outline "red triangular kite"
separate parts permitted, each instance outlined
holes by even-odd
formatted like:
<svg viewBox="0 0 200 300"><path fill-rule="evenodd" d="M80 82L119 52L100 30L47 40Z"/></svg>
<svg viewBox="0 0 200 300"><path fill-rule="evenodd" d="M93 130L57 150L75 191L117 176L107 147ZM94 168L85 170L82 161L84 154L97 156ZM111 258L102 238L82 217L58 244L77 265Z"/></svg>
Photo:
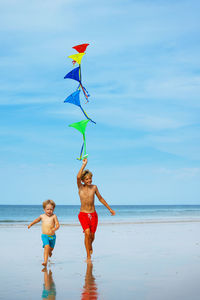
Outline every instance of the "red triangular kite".
<svg viewBox="0 0 200 300"><path fill-rule="evenodd" d="M74 49L78 52L80 53L84 53L89 44L83 44L79 45L72 47Z"/></svg>

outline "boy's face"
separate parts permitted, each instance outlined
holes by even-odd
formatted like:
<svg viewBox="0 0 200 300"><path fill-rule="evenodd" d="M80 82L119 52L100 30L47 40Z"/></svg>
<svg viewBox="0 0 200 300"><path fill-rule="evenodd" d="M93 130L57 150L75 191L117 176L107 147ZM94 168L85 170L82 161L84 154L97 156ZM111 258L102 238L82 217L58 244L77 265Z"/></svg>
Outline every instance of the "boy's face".
<svg viewBox="0 0 200 300"><path fill-rule="evenodd" d="M54 209L53 206L51 204L47 204L45 208L44 209L46 215L50 217L51 215L52 217Z"/></svg>
<svg viewBox="0 0 200 300"><path fill-rule="evenodd" d="M89 185L88 186L92 184L92 176L88 174L89 175L86 175L83 181L85 185Z"/></svg>

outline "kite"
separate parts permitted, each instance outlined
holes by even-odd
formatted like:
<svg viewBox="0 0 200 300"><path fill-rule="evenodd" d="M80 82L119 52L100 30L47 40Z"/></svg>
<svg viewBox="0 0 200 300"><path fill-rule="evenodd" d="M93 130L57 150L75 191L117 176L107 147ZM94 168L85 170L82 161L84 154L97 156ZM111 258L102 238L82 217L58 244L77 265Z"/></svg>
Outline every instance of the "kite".
<svg viewBox="0 0 200 300"><path fill-rule="evenodd" d="M87 101L88 102L89 93L88 92L85 88L86 87L83 87L81 80L81 68L79 64L79 67L76 68L71 71L64 76L64 79L68 79L67 78L75 80L79 82L79 86L78 86L77 90L81 88L82 88L82 90Z"/></svg>
<svg viewBox="0 0 200 300"><path fill-rule="evenodd" d="M78 67L74 69L65 75L64 79L68 78L71 79L75 80L79 82L80 82L79 71L80 68Z"/></svg>
<svg viewBox="0 0 200 300"><path fill-rule="evenodd" d="M76 159L81 160L87 157L89 155L87 154L86 153L86 144L85 133L86 127L89 121L90 120L82 120L82 121L70 124L69 127L72 127L76 129L80 132L82 133L83 137L83 144L81 148L80 157Z"/></svg>
<svg viewBox="0 0 200 300"><path fill-rule="evenodd" d="M78 90L74 92L64 100L64 103L70 103L80 107L80 108L87 119L96 124L97 123L92 120L92 118L91 120L83 109L80 103L80 97L79 99L80 94L80 90Z"/></svg>
<svg viewBox="0 0 200 300"><path fill-rule="evenodd" d="M75 68L68 73L64 76L64 79L72 79L78 82L79 84L75 92L74 92L70 95L64 100L64 103L70 103L80 107L84 115L87 119L76 123L70 124L69 127L73 127L81 133L83 137L83 144L81 148L80 157L76 159L81 160L87 157L86 150L86 142L85 133L88 122L90 121L96 124L93 120L89 118L87 114L82 107L80 101L80 94L81 88L88 103L89 92L88 94L88 92L82 84L81 67L81 62L87 48L89 44L81 44L76 46L72 47L73 48L79 53L72 55L69 56L72 60L73 65L78 64L78 67Z"/></svg>
<svg viewBox="0 0 200 300"><path fill-rule="evenodd" d="M74 61L72 61L73 64L78 63L80 66L82 58L85 54L86 53L78 53L80 54L76 54L68 56L70 58Z"/></svg>
<svg viewBox="0 0 200 300"><path fill-rule="evenodd" d="M87 91L82 85L81 78L81 61L85 53L84 53L89 44L80 44L82 45L78 45L71 48L73 48L78 52L80 53L72 55L69 56L72 60L73 65L77 63L79 64L79 67L73 70L67 74L64 78L70 78L75 80L79 82L79 85L77 89L83 88L82 89L82 90L87 101L88 102L89 93Z"/></svg>
<svg viewBox="0 0 200 300"><path fill-rule="evenodd" d="M72 47L74 49L78 52L80 53L84 53L89 44L83 44L79 45Z"/></svg>

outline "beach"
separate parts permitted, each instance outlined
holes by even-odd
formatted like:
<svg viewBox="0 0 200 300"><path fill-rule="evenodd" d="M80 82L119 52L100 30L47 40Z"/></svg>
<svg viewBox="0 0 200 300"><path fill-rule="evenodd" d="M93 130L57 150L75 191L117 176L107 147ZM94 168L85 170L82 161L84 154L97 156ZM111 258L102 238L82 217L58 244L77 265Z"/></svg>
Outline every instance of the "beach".
<svg viewBox="0 0 200 300"><path fill-rule="evenodd" d="M55 249L45 274L42 270L43 249L40 237L42 229L37 225L28 230L26 224L5 224L0 226L0 235L2 239L1 248L1 282L0 299L5 300L42 299L42 294L45 299L69 300L84 299L101 299L106 300L119 299L136 300L175 299L199 299L200 288L199 284L200 268L200 223L196 221L180 221L173 222L166 222L125 223L105 224L100 222L96 235L92 264L87 265L85 261L85 253L82 230L79 225L62 225L57 232L57 240ZM45 296L44 286L45 280L50 282L50 296Z"/></svg>

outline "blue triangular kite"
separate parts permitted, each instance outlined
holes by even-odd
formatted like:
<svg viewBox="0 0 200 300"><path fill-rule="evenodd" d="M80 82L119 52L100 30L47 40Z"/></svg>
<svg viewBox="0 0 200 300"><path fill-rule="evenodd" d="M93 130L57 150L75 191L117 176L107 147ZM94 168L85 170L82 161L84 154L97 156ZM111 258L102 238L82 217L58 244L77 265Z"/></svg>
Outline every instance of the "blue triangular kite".
<svg viewBox="0 0 200 300"><path fill-rule="evenodd" d="M80 106L80 100L79 96L80 94L80 90L78 90L76 91L66 98L64 101L65 103L69 102L68 103L74 104L78 106Z"/></svg>
<svg viewBox="0 0 200 300"><path fill-rule="evenodd" d="M78 67L74 69L67 74L65 75L64 79L68 78L71 79L75 80L79 82L80 82L79 71L80 68Z"/></svg>
<svg viewBox="0 0 200 300"><path fill-rule="evenodd" d="M89 118L87 114L83 109L80 103L80 97L79 99L80 94L80 90L78 90L76 91L69 96L64 100L64 103L70 103L80 107L80 108L87 119L96 124L96 122L95 122L91 119Z"/></svg>

